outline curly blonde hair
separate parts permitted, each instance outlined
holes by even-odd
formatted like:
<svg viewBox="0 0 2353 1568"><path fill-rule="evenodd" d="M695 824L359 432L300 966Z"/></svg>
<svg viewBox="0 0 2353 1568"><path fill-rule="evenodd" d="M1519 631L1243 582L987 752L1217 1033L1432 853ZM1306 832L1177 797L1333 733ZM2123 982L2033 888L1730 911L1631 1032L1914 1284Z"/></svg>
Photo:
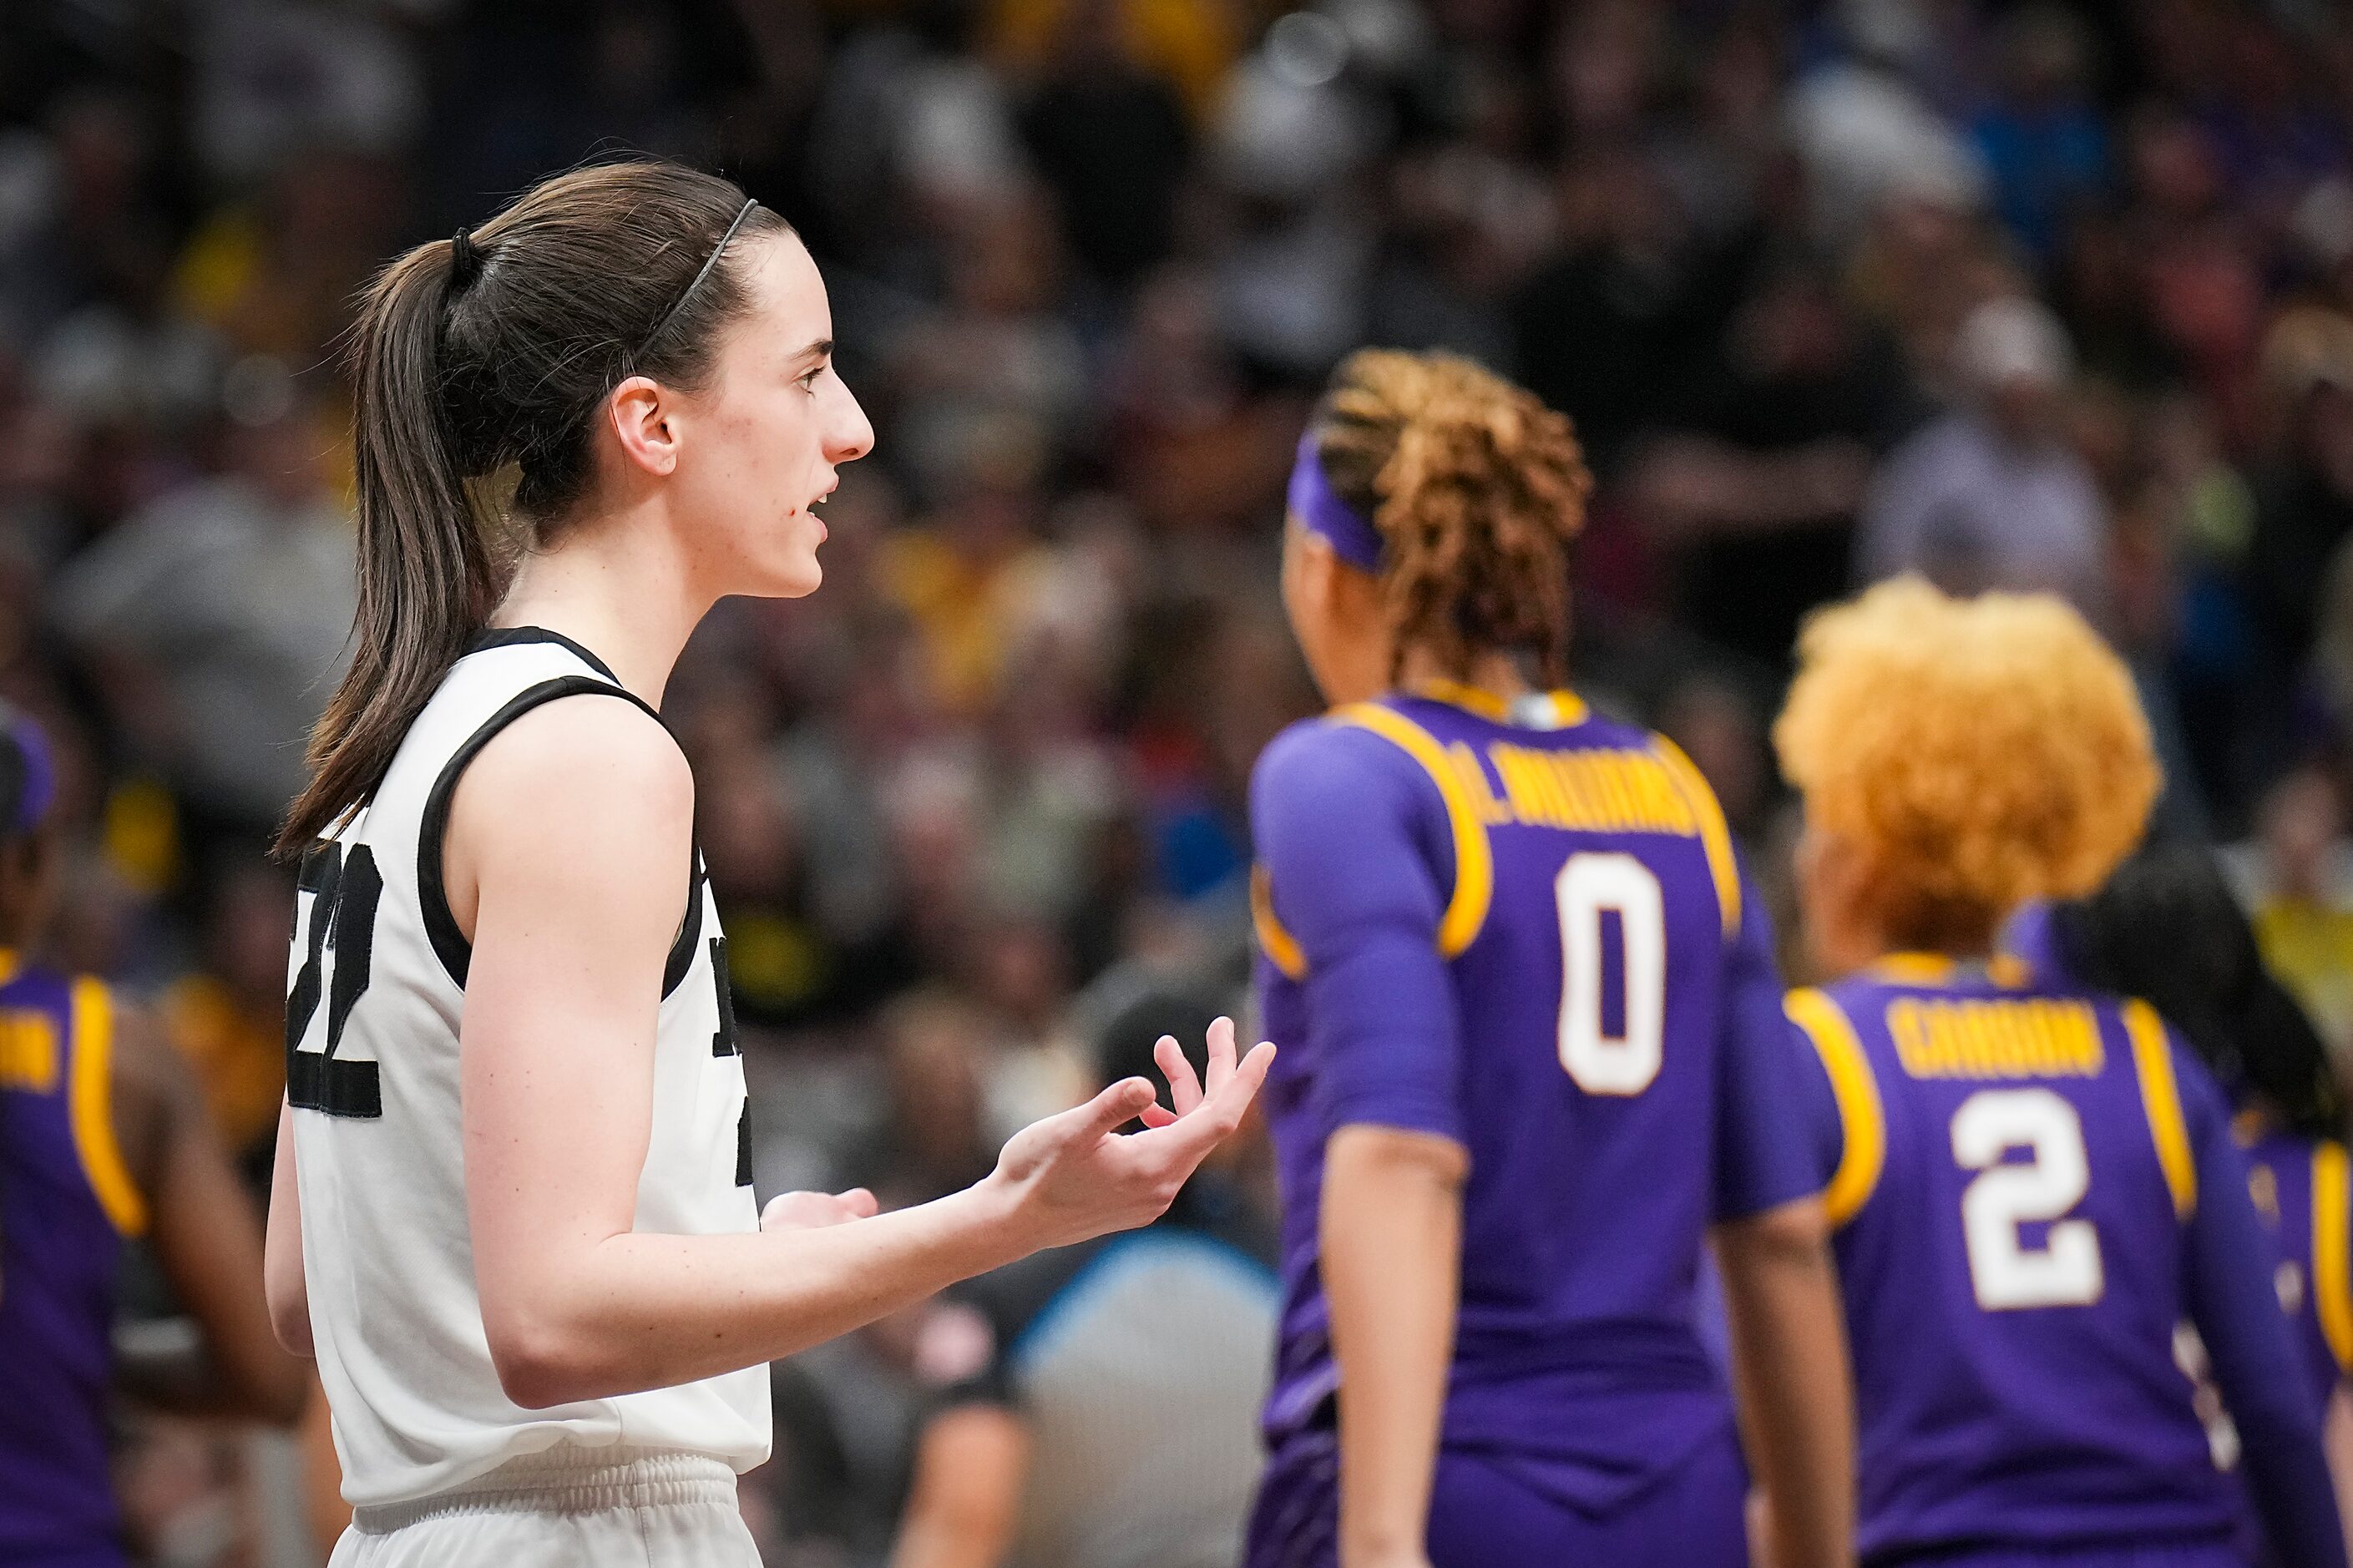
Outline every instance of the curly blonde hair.
<svg viewBox="0 0 2353 1568"><path fill-rule="evenodd" d="M1799 638L1799 670L1772 735L1785 776L1805 795L1810 820L1860 849L1870 868L1884 934L1904 946L1957 952L1985 942L2016 905L2033 897L2078 897L2096 888L2139 840L2161 782L2147 722L2126 667L2073 608L2052 595L1993 593L1957 600L1914 577L1887 582L1809 618Z"/></svg>
<svg viewBox="0 0 2353 1568"><path fill-rule="evenodd" d="M1466 679L1476 654L1490 649L1532 651L1548 685L1565 680L1568 613L1567 544L1581 530L1592 482L1569 421L1514 384L1456 355L1365 349L1338 367L1316 416L1317 452L1335 493L1373 521L1383 541L1382 599L1400 664L1409 646L1430 648L1448 675Z"/></svg>

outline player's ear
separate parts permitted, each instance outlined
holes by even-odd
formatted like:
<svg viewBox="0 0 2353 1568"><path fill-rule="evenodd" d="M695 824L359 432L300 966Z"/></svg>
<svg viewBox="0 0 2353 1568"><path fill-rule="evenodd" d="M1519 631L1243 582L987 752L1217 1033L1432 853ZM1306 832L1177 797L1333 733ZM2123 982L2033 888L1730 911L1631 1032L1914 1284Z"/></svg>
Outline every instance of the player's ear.
<svg viewBox="0 0 2353 1568"><path fill-rule="evenodd" d="M1873 872L1854 842L1809 819L1797 847L1793 866L1808 945L1818 966L1828 975L1843 974L1879 957L1871 919Z"/></svg>
<svg viewBox="0 0 2353 1568"><path fill-rule="evenodd" d="M675 397L649 377L632 376L620 383L607 398L607 423L624 463L649 475L669 475L678 463L678 408Z"/></svg>
<svg viewBox="0 0 2353 1568"><path fill-rule="evenodd" d="M1281 574L1282 595L1294 614L1318 614L1329 608L1333 567L1337 559L1327 539L1301 525L1294 517L1285 522Z"/></svg>

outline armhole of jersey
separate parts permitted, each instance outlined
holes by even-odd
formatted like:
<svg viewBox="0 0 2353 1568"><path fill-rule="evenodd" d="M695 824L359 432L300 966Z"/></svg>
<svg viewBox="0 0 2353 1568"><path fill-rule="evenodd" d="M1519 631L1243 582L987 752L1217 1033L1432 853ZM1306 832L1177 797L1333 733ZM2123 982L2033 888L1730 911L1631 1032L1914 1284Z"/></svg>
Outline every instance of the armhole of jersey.
<svg viewBox="0 0 2353 1568"><path fill-rule="evenodd" d="M2157 1153L2178 1217L2186 1222L2195 1214L2197 1196L2196 1171L2174 1071L2170 1042L2159 1016L2147 1003L2134 998L2122 1005L2123 1022L2130 1043L2142 1101Z"/></svg>
<svg viewBox="0 0 2353 1568"><path fill-rule="evenodd" d="M2323 1336L2341 1373L2353 1374L2353 1184L2348 1183L2348 1150L2342 1142L2326 1139L2315 1146L2311 1163L2312 1287L2316 1316Z"/></svg>
<svg viewBox="0 0 2353 1568"><path fill-rule="evenodd" d="M659 714L628 689L595 677L575 675L554 678L524 689L498 710L454 752L437 778L427 801L419 828L417 876L422 919L431 944L451 981L463 990L470 963L470 945L449 910L442 872L444 841L456 788L468 766L492 738L522 715L550 701L584 693L625 699L660 723ZM663 995L666 1000L690 970L702 927L702 865L699 848L691 853L687 903L681 928L666 960Z"/></svg>
<svg viewBox="0 0 2353 1568"><path fill-rule="evenodd" d="M1694 816L1718 900L1725 940L1730 942L1740 931L1743 916L1741 879L1728 825L1720 804L1704 776L1676 744L1663 735L1652 734L1654 749Z"/></svg>
<svg viewBox="0 0 2353 1568"><path fill-rule="evenodd" d="M1250 880L1250 901L1253 930L1261 950L1281 973L1293 981L1303 980L1308 970L1304 954L1296 939L1282 924L1273 909L1271 874L1262 864L1252 867Z"/></svg>
<svg viewBox="0 0 2353 1568"><path fill-rule="evenodd" d="M1785 1000L1785 1012L1809 1038L1831 1081L1842 1131L1842 1149L1840 1163L1821 1195L1825 1216L1833 1226L1842 1226L1858 1213L1874 1191L1883 1167L1885 1149L1884 1114L1874 1076L1851 1023L1835 1001L1819 989L1806 988L1791 992Z"/></svg>
<svg viewBox="0 0 2353 1568"><path fill-rule="evenodd" d="M691 845L687 903L679 931L666 961L661 997L666 1000L681 984L692 964L702 932L703 891L708 873L698 844Z"/></svg>
<svg viewBox="0 0 2353 1568"><path fill-rule="evenodd" d="M1409 719L1376 702L1350 704L1330 714L1331 721L1361 728L1388 740L1403 751L1426 773L1439 791L1450 825L1454 858L1454 886L1437 929L1438 950L1448 959L1460 955L1475 941L1485 921L1493 893L1492 850L1481 813L1467 795L1445 751L1428 731Z"/></svg>
<svg viewBox="0 0 2353 1568"><path fill-rule="evenodd" d="M123 1236L139 1236L147 1228L148 1205L132 1178L117 1141L111 1104L112 1002L104 985L94 978L81 977L73 981L70 992L71 1061L69 1089L70 1127L78 1156L89 1186L114 1228Z"/></svg>

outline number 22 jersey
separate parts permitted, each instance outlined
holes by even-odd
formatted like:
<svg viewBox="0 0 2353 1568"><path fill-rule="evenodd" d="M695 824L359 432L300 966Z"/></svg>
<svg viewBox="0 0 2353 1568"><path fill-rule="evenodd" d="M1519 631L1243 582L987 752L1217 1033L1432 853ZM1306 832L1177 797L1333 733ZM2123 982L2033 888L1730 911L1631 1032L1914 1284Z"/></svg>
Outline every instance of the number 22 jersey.
<svg viewBox="0 0 2353 1568"><path fill-rule="evenodd" d="M1293 726L1268 746L1251 784L1261 1026L1282 1047L1264 1093L1282 1194L1284 1301L1266 1431L1271 1446L1324 1440L1340 1389L1318 1257L1318 1216L1325 1142L1345 1125L1377 1125L1443 1136L1467 1150L1459 1314L1442 1441L1508 1458L1523 1479L1552 1499L1599 1512L1618 1506L1731 1426L1730 1401L1694 1328L1694 1285L1708 1226L1813 1194L1817 1187L1788 1103L1802 1050L1783 1017L1767 920L1742 879L1718 805L1694 767L1658 736L1592 713L1570 693L1533 696L1508 709L1482 692L1431 685Z"/></svg>
<svg viewBox="0 0 2353 1568"><path fill-rule="evenodd" d="M459 1099L459 1041L470 949L442 895L442 841L453 794L467 764L512 721L556 700L636 700L592 655L554 633L517 627L486 634L455 666L413 723L371 801L304 855L290 965L287 1077L302 1225L303 1262L319 1368L328 1394L347 1501L363 1506L422 1500L559 1444L646 1448L712 1456L744 1471L766 1458L772 1436L767 1372L759 1366L682 1385L537 1409L519 1407L502 1393L483 1330L468 1224ZM636 1230L672 1234L752 1232L758 1226L744 1137L745 1085L725 981L723 943L699 859L679 868L690 898L663 978L650 1068L651 1134L637 1191Z"/></svg>
<svg viewBox="0 0 2353 1568"><path fill-rule="evenodd" d="M1859 1419L1859 1546L1867 1562L1961 1550L2227 1543L2238 1520L2237 1488L2219 1467L2200 1407L2199 1382L2210 1368L2242 1441L2248 1478L2280 1563L2335 1566L2344 1560L2311 1398L2272 1294L2272 1268L2219 1090L2147 1005L2073 987L2013 959L1970 966L1927 955L1899 955L1831 987L1792 993L1788 1007L1819 1056L1809 1096L1852 1346Z"/></svg>

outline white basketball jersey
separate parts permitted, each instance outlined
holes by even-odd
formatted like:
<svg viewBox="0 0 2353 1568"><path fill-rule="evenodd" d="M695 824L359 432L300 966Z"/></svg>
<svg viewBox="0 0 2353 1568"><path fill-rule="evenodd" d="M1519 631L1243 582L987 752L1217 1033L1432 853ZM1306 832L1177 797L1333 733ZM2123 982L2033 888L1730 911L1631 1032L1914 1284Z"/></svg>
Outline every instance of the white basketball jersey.
<svg viewBox="0 0 2353 1568"><path fill-rule="evenodd" d="M488 633L452 669L412 725L373 800L305 855L290 973L288 1075L311 1317L348 1500L358 1506L417 1500L471 1480L511 1458L564 1445L646 1447L713 1456L743 1472L768 1457L772 1432L767 1371L760 1366L679 1386L532 1411L502 1393L482 1327L465 1195L459 1101L459 1031L470 950L442 896L442 841L456 785L465 766L506 723L549 700L636 701L587 651L550 632L523 628ZM685 918L666 969L654 1053L651 1137L637 1191L635 1230L668 1234L743 1233L758 1227L748 1169L744 1079L725 981L725 950L699 858L679 868L691 891Z"/></svg>

